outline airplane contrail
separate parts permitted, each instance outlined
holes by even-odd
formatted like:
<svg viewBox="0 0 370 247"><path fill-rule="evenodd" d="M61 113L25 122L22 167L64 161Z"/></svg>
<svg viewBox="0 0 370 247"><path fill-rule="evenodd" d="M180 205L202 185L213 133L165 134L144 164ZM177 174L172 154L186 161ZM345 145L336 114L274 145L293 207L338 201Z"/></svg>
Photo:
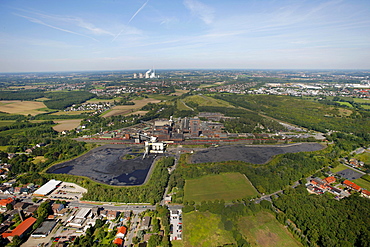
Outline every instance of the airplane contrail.
<svg viewBox="0 0 370 247"><path fill-rule="evenodd" d="M127 24L129 24L142 9L146 6L149 1L150 0L147 0L133 15L130 19ZM113 39L112 42L116 40L121 34L124 30L123 28Z"/></svg>

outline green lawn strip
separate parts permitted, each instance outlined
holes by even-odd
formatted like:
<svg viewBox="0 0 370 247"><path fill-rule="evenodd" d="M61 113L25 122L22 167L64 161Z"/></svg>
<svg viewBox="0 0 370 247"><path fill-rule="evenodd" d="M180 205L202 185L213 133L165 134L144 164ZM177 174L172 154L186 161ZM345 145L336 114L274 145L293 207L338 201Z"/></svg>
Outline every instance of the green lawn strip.
<svg viewBox="0 0 370 247"><path fill-rule="evenodd" d="M332 174L333 173L336 173L346 169L350 169L348 167L342 164L341 164L336 167L331 169Z"/></svg>
<svg viewBox="0 0 370 247"><path fill-rule="evenodd" d="M237 199L252 197L258 194L247 178L241 173L221 173L223 174L205 176L201 178L186 180L185 187L185 193L184 200L189 201L194 201L199 203L202 201L213 201L217 199L223 199L226 201L231 201Z"/></svg>
<svg viewBox="0 0 370 247"><path fill-rule="evenodd" d="M348 102L343 102L337 101L335 102L341 104L339 105L347 106L351 108L353 108L353 106Z"/></svg>
<svg viewBox="0 0 370 247"><path fill-rule="evenodd" d="M357 178L359 179L355 179L351 181L358 185L362 188L363 188L370 191L370 182L365 180L361 178Z"/></svg>
<svg viewBox="0 0 370 247"><path fill-rule="evenodd" d="M7 126L8 126L14 123L16 121L0 121L0 127Z"/></svg>
<svg viewBox="0 0 370 247"><path fill-rule="evenodd" d="M175 241L171 241L171 246L174 247L183 247L184 246L184 242L181 240L173 240Z"/></svg>
<svg viewBox="0 0 370 247"><path fill-rule="evenodd" d="M246 216L239 219L238 226L242 234L252 246L271 246L275 247L284 246L288 247L295 246L302 246L302 244L295 239L290 232L279 223L271 213L262 211L253 216Z"/></svg>
<svg viewBox="0 0 370 247"><path fill-rule="evenodd" d="M206 247L217 246L222 246L229 243L230 244L235 242L232 236L232 233L223 229L221 222L221 216L207 212L191 212L183 215L183 236L184 246L196 246L200 247L202 246Z"/></svg>

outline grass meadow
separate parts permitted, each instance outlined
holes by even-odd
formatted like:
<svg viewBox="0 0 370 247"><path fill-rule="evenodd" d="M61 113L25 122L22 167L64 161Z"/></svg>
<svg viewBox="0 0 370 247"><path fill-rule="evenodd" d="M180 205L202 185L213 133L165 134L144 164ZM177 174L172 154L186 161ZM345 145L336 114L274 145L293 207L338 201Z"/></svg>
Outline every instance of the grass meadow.
<svg viewBox="0 0 370 247"><path fill-rule="evenodd" d="M222 226L221 217L218 215L207 212L202 212L194 211L194 212L183 214L183 240L182 245L178 242L176 246L184 246L185 247L192 246L203 247L222 246L226 244L236 243L230 231L226 231Z"/></svg>
<svg viewBox="0 0 370 247"><path fill-rule="evenodd" d="M361 178L357 178L359 179L355 179L351 182L353 182L358 185L362 188L363 188L370 191L370 182L365 180Z"/></svg>
<svg viewBox="0 0 370 247"><path fill-rule="evenodd" d="M287 247L302 246L302 244L296 240L293 236L284 226L279 223L271 213L263 211L261 211L256 214L252 216L246 216L239 219L238 226L239 230L252 246L273 247Z"/></svg>
<svg viewBox="0 0 370 247"><path fill-rule="evenodd" d="M202 201L213 201L217 199L224 199L226 202L238 199L245 198L250 198L259 195L255 189L247 178L243 174L239 173L221 173L223 174L205 176L200 178L186 180L185 187L184 200L189 201L193 201L199 203Z"/></svg>
<svg viewBox="0 0 370 247"><path fill-rule="evenodd" d="M235 107L230 104L229 103L222 100L216 99L202 95L194 95L192 96L187 97L183 100L185 103L192 102L196 103L200 106L208 106L225 107Z"/></svg>

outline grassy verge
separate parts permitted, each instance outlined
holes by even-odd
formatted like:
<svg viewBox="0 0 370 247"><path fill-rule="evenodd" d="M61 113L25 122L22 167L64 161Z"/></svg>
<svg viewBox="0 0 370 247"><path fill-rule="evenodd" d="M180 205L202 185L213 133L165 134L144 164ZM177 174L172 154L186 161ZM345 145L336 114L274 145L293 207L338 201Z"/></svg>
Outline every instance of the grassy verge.
<svg viewBox="0 0 370 247"><path fill-rule="evenodd" d="M185 186L185 193L184 200L189 201L193 201L199 203L202 201L213 201L217 199L223 199L226 201L230 201L243 198L248 198L256 196L258 193L248 180L243 174L239 173L221 173L223 174L206 176L200 178L187 180Z"/></svg>

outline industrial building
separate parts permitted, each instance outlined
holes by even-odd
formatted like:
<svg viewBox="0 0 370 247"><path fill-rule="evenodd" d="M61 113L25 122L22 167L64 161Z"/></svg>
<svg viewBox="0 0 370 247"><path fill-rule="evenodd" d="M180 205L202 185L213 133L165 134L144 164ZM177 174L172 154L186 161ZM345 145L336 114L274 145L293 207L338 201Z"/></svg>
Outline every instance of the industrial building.
<svg viewBox="0 0 370 247"><path fill-rule="evenodd" d="M57 223L57 221L52 220L50 221L45 221L32 233L31 237L38 238L43 238L47 237L52 230L55 226Z"/></svg>
<svg viewBox="0 0 370 247"><path fill-rule="evenodd" d="M42 186L37 190L33 193L33 196L45 196L47 195L57 188L62 182L62 181L52 179Z"/></svg>

